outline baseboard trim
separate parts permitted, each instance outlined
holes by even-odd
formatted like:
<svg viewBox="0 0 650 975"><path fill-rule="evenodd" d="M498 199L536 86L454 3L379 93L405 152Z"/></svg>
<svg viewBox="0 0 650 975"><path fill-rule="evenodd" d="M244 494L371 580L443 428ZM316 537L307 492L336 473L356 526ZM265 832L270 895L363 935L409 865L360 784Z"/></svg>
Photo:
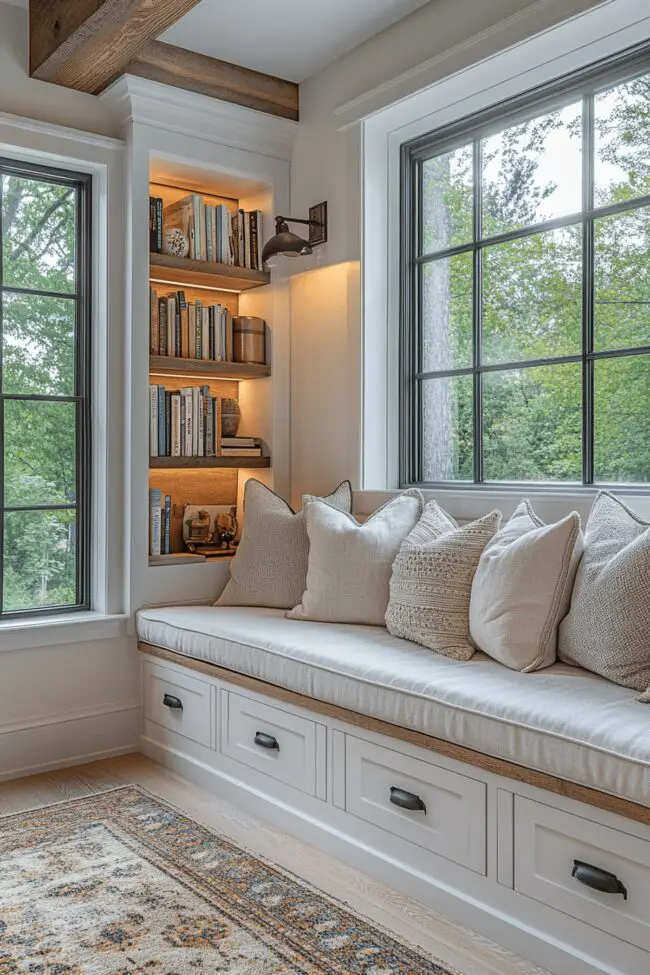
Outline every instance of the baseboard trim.
<svg viewBox="0 0 650 975"><path fill-rule="evenodd" d="M131 702L127 702L89 710L35 720L33 724L0 729L1 750L0 767L0 781L36 774L138 751L138 742L141 720L141 710Z"/></svg>
<svg viewBox="0 0 650 975"><path fill-rule="evenodd" d="M140 752L178 774L276 827L316 847L361 871L471 928L485 937L514 951L546 969L568 975L617 975L614 969L601 967L563 942L549 939L549 935L502 911L480 902L469 894L417 872L407 865L381 853L352 836L231 776L193 757L188 756L171 747L142 736L140 740Z"/></svg>

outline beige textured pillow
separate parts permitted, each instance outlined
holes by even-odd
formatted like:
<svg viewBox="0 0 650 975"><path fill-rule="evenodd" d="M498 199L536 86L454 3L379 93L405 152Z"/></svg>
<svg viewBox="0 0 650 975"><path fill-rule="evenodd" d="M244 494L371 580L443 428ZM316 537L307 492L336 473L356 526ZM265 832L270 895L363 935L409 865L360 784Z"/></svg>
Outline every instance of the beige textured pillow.
<svg viewBox="0 0 650 975"><path fill-rule="evenodd" d="M568 611L575 577L584 546L578 513L574 512L555 524L545 525L534 512L526 499L519 505L511 518L488 543L482 555L473 581L470 606L470 636L476 647L512 669L528 673L555 663L558 625Z"/></svg>
<svg viewBox="0 0 650 975"><path fill-rule="evenodd" d="M250 478L246 484L244 494L245 523L241 541L230 569L230 579L215 605L244 606L259 606L282 609L292 608L300 599L305 588L309 551L309 543L306 526L305 508L296 513L285 501L259 481ZM352 504L352 489L349 481L343 481L326 500L334 507L350 511ZM306 494L303 498L303 505L312 498Z"/></svg>
<svg viewBox="0 0 650 975"><path fill-rule="evenodd" d="M614 682L642 691L650 688L650 525L642 520L620 500L606 492L600 492L594 504L586 528L584 556L577 572L570 611L560 627L558 652L561 659L596 673Z"/></svg>
<svg viewBox="0 0 650 975"><path fill-rule="evenodd" d="M482 552L499 527L501 514L496 511L461 528L433 500L427 504L419 523L405 540L395 561L390 586L390 599L386 615L386 625L392 634L420 644L447 656L462 660L470 659L474 652L469 635L469 611L472 582Z"/></svg>
<svg viewBox="0 0 650 975"><path fill-rule="evenodd" d="M389 583L393 561L404 539L418 521L423 508L423 497L420 491L408 490L385 504L371 515L363 524L324 501L307 502L307 529L310 545L306 588L301 601L287 616L292 619L377 625L383 626L389 594Z"/></svg>

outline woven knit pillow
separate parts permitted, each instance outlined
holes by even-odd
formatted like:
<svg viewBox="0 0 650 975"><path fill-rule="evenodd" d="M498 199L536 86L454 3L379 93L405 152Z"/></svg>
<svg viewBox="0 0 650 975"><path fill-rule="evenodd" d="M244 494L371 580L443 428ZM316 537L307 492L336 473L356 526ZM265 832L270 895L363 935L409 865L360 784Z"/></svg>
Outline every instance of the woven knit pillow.
<svg viewBox="0 0 650 975"><path fill-rule="evenodd" d="M245 519L242 537L230 569L230 579L215 605L244 606L258 606L282 609L292 608L300 599L305 588L309 553L309 540L307 534L304 508L297 513L281 498L259 481L250 478L246 483L244 494L244 507ZM349 481L343 481L326 500L337 508L350 512L352 504L352 489ZM312 497L306 494L303 498L303 505Z"/></svg>
<svg viewBox="0 0 650 975"><path fill-rule="evenodd" d="M555 524L545 525L537 516L528 501L522 501L510 519L488 543L481 556L472 587L470 607L470 636L476 647L512 669L528 673L555 663L558 625L568 611L576 572L583 550L584 543L578 514L574 512Z"/></svg>
<svg viewBox="0 0 650 975"><path fill-rule="evenodd" d="M307 584L300 603L287 616L293 619L383 626L389 594L389 583L393 561L404 539L418 521L423 508L423 495L417 490L409 490L391 500L373 513L362 525L350 515L336 509L324 501L307 502L307 528L310 544Z"/></svg>
<svg viewBox="0 0 650 975"><path fill-rule="evenodd" d="M560 627L558 651L562 660L594 672L614 682L642 691L650 688L650 524L643 521L621 501L607 492L600 492L594 504L586 527L584 555L576 576L570 611Z"/></svg>
<svg viewBox="0 0 650 975"><path fill-rule="evenodd" d="M386 616L386 625L392 634L420 644L447 656L462 660L470 659L474 652L469 635L469 610L472 583L482 552L499 527L501 515L496 511L461 528L433 501L428 503L418 524L405 540L395 561L390 586L390 598Z"/></svg>

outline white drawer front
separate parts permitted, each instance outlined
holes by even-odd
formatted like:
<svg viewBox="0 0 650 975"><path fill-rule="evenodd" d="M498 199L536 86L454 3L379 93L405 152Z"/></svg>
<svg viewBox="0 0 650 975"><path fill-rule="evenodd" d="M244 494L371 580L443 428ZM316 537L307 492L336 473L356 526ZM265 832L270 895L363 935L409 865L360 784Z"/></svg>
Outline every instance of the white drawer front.
<svg viewBox="0 0 650 975"><path fill-rule="evenodd" d="M326 728L316 722L236 693L223 691L222 700L222 726L221 749L223 754L311 795L325 799L325 783L326 767L325 748Z"/></svg>
<svg viewBox="0 0 650 975"><path fill-rule="evenodd" d="M521 797L515 797L515 890L646 950L650 950L650 843L625 832L619 831ZM602 892L584 884L578 878L594 880L594 872L584 867L577 867L577 877L572 876L575 860L615 876L626 889L627 900L622 893ZM596 872L596 879L602 881L608 879Z"/></svg>
<svg viewBox="0 0 650 975"><path fill-rule="evenodd" d="M162 727L209 747L211 743L211 711L210 704L211 686L195 678L146 662L144 672L144 714L147 719Z"/></svg>
<svg viewBox="0 0 650 975"><path fill-rule="evenodd" d="M434 853L467 867L481 874L486 874L486 785L481 782L352 736L346 736L346 809L355 815ZM424 807L418 809L417 798Z"/></svg>

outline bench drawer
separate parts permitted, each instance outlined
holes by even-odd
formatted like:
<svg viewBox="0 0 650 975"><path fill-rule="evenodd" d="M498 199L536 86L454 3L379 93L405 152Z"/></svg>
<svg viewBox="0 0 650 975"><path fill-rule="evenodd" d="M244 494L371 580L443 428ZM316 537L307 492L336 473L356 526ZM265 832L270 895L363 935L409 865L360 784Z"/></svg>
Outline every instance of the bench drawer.
<svg viewBox="0 0 650 975"><path fill-rule="evenodd" d="M144 676L144 717L158 725L208 747L211 745L211 708L210 704L211 686L197 679L176 672L145 661Z"/></svg>
<svg viewBox="0 0 650 975"><path fill-rule="evenodd" d="M643 949L650 950L650 842L635 836L518 796L515 800L515 890ZM612 887L610 892L590 887L587 883Z"/></svg>
<svg viewBox="0 0 650 975"><path fill-rule="evenodd" d="M436 854L469 868L482 875L486 874L486 787L484 783L352 736L346 736L346 810L359 817Z"/></svg>
<svg viewBox="0 0 650 975"><path fill-rule="evenodd" d="M301 716L236 693L222 691L222 728L221 749L223 754L306 793L325 799L326 758L325 753L326 728L318 723Z"/></svg>

